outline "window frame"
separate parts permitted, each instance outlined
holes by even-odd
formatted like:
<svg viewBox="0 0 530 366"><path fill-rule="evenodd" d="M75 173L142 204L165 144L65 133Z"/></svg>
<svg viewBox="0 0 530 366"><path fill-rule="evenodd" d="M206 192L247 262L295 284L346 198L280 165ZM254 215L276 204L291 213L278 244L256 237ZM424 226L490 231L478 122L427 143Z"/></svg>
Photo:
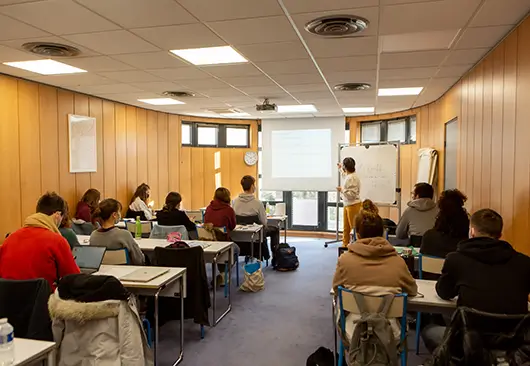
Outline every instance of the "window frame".
<svg viewBox="0 0 530 366"><path fill-rule="evenodd" d="M182 123L181 124L181 145L186 147L193 146L193 124L190 122L184 122ZM189 126L189 143L183 143L183 136L182 134L183 132L182 127L184 126Z"/></svg>
<svg viewBox="0 0 530 366"><path fill-rule="evenodd" d="M184 121L180 125L190 125L191 144L186 144L182 143L182 137L181 140L181 146L186 147L206 147L229 148L239 148L246 149L250 148L251 134L251 124L226 124L203 122ZM246 146L240 145L227 145L227 128L238 128L247 130L247 142ZM199 144L198 139L198 132L200 127L215 128L217 129L216 140L216 144Z"/></svg>
<svg viewBox="0 0 530 366"><path fill-rule="evenodd" d="M417 142L411 138L411 120L417 121L416 114L408 116L390 119L384 120L376 120L361 122L360 125L360 143L366 143L362 141L362 133L363 125L367 125L376 123L380 123L380 141L376 142L365 142L368 144L372 143L389 142L397 142L395 141L388 141L388 127L389 123L405 120L405 132L406 136L405 141L399 143L402 145L414 144Z"/></svg>
<svg viewBox="0 0 530 366"><path fill-rule="evenodd" d="M224 139L225 143L225 147L234 148L249 148L250 146L250 126L248 125L235 125L237 124L232 125L228 124L229 125L224 125L224 129L225 137ZM228 129L242 129L246 131L247 132L246 137L246 144L244 145L229 145L227 139L228 141Z"/></svg>

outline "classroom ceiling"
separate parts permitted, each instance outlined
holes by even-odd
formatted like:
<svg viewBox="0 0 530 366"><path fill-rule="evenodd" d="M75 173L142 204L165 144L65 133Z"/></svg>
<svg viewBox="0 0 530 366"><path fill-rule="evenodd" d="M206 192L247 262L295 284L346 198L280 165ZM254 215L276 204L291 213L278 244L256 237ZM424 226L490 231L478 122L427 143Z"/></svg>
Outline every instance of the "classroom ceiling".
<svg viewBox="0 0 530 366"><path fill-rule="evenodd" d="M219 115L208 110L235 107L257 118L343 115L343 107L375 107L375 113L388 113L422 105L436 100L508 33L530 11L530 0L326 0L21 0L0 0L0 72L112 100L166 112L214 117ZM78 57L55 59L89 71L82 74L44 76L6 66L2 62L34 60L41 57L24 51L22 44L33 41L54 42L76 46L83 52ZM304 26L310 20L330 14L356 15L369 20L369 27L358 35L346 38L323 39L305 31ZM249 60L247 64L195 67L169 54L167 50L230 45ZM292 114L261 114L255 111L255 103L261 103L265 96L278 105L314 104L319 112L308 115ZM167 90L196 92L197 97L180 99L187 104L167 106L150 106L137 100L162 97L161 93ZM398 88L403 87L424 87L420 96L399 96L377 97L377 88ZM338 92L331 90L336 83L360 82L373 84L371 90L351 92Z"/></svg>

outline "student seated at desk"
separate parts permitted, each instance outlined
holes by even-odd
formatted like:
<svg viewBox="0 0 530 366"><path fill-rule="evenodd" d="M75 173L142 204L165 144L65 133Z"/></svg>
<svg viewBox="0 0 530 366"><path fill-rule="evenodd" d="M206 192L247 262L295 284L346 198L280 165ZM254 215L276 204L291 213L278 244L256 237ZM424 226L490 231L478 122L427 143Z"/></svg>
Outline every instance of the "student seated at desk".
<svg viewBox="0 0 530 366"><path fill-rule="evenodd" d="M43 194L37 204L37 212L27 217L22 228L10 234L0 248L0 278L16 280L25 280L43 278L48 281L52 290L54 290L59 279L67 275L81 273L75 262L70 248L67 241L61 236L58 227L65 212L65 201L54 192Z"/></svg>
<svg viewBox="0 0 530 366"><path fill-rule="evenodd" d="M339 286L367 295L379 296L404 292L411 296L417 296L417 286L405 262L398 254L393 247L384 237L384 227L382 218L378 214L378 210L371 200L365 200L360 211L357 215L355 221L355 227L357 235L357 241L348 245L348 251L339 257L333 280L333 289L336 294ZM394 320L391 324L395 338L399 340L400 328L398 322ZM346 320L355 322L358 316L354 314L349 314Z"/></svg>
<svg viewBox="0 0 530 366"><path fill-rule="evenodd" d="M458 296L457 305L468 307L481 311L497 314L526 314L528 310L528 295L530 291L530 258L523 254L516 251L508 242L501 240L503 225L502 217L496 212L490 209L483 209L472 214L470 222L470 239L460 242L456 252L448 254L442 269L442 273L436 284L436 292L443 299L448 300ZM432 352L441 343L446 327L431 325L424 328L422 335L428 349Z"/></svg>
<svg viewBox="0 0 530 366"><path fill-rule="evenodd" d="M154 217L152 210L149 206L150 188L146 183L142 183L142 184L138 186L130 202L129 209L133 211L142 212L145 216L145 220L152 220Z"/></svg>
<svg viewBox="0 0 530 366"><path fill-rule="evenodd" d="M196 226L194 222L192 222L185 212L180 210L182 198L180 194L176 192L170 192L167 196L165 200L165 204L162 210L157 212L157 221L159 225L166 226L177 226L181 225L186 227L188 233L196 233Z"/></svg>
<svg viewBox="0 0 530 366"><path fill-rule="evenodd" d="M445 258L448 254L457 250L457 245L460 241L469 239L469 216L464 206L467 198L463 193L456 189L452 190L447 190L442 193L438 202L439 211L436 219L434 228L426 231L423 236L420 251L423 254L434 257Z"/></svg>
<svg viewBox="0 0 530 366"><path fill-rule="evenodd" d="M72 250L76 246L80 245L76 234L72 228L72 224L71 220L69 216L69 210L67 202L65 202L65 211L63 215L61 223L60 222L59 230L62 236L67 240L69 245Z"/></svg>
<svg viewBox="0 0 530 366"><path fill-rule="evenodd" d="M396 237L399 239L405 239L411 236L423 236L426 231L433 228L435 223L436 217L438 213L438 208L433 200L434 194L434 189L429 183L417 183L412 194L412 200L407 204L408 206L401 217L396 230Z"/></svg>
<svg viewBox="0 0 530 366"><path fill-rule="evenodd" d="M122 205L116 199L105 199L99 204L98 208L94 211L93 216L101 225L100 229L93 231L90 237L90 246L106 247L109 250L115 250L126 248L128 249L131 265L142 265L146 262L144 256L138 244L134 239L131 233L127 230L122 230L115 226L121 219L121 215Z"/></svg>
<svg viewBox="0 0 530 366"><path fill-rule="evenodd" d="M97 208L101 198L101 193L97 189L91 188L85 192L77 206L75 217L75 219L83 221L87 223L92 223L92 212Z"/></svg>

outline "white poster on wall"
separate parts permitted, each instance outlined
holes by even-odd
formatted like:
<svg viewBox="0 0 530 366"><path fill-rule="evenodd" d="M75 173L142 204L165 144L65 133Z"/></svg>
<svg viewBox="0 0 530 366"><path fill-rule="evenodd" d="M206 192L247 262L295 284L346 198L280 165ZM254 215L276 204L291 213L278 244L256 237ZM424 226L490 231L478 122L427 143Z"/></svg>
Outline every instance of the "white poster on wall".
<svg viewBox="0 0 530 366"><path fill-rule="evenodd" d="M68 115L69 135L69 151L70 173L95 172L97 171L97 146L96 119L93 117L82 116L70 114Z"/></svg>

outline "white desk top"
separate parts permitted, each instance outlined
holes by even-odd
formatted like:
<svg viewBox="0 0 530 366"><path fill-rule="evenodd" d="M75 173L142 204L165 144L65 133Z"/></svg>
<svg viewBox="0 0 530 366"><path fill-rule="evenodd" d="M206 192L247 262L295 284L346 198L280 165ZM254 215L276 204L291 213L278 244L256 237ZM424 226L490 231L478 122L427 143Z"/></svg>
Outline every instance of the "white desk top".
<svg viewBox="0 0 530 366"><path fill-rule="evenodd" d="M138 269L153 268L160 269L169 271L155 278L148 282L141 282L119 281L127 288L151 289L155 290L167 284L184 275L187 268L161 267L133 266L125 265L101 265L100 270L93 275L106 275L113 276L119 279L124 276Z"/></svg>
<svg viewBox="0 0 530 366"><path fill-rule="evenodd" d="M231 231L234 232L241 232L256 233L263 229L263 225L260 225L254 224L252 225L238 225Z"/></svg>
<svg viewBox="0 0 530 366"><path fill-rule="evenodd" d="M439 297L436 292L435 285L436 287L436 281L428 280L423 280L417 279L416 282L418 286L418 293L424 296L419 295L415 297L408 297L408 303L412 305L417 305L437 307L456 308L456 300L444 300Z"/></svg>
<svg viewBox="0 0 530 366"><path fill-rule="evenodd" d="M267 219L270 220L274 220L285 221L287 219L287 215L267 215Z"/></svg>
<svg viewBox="0 0 530 366"><path fill-rule="evenodd" d="M54 349L56 345L55 342L51 342L43 341L21 338L15 338L14 341L15 356L15 360L13 366L29 364L36 360L43 357L46 354Z"/></svg>

